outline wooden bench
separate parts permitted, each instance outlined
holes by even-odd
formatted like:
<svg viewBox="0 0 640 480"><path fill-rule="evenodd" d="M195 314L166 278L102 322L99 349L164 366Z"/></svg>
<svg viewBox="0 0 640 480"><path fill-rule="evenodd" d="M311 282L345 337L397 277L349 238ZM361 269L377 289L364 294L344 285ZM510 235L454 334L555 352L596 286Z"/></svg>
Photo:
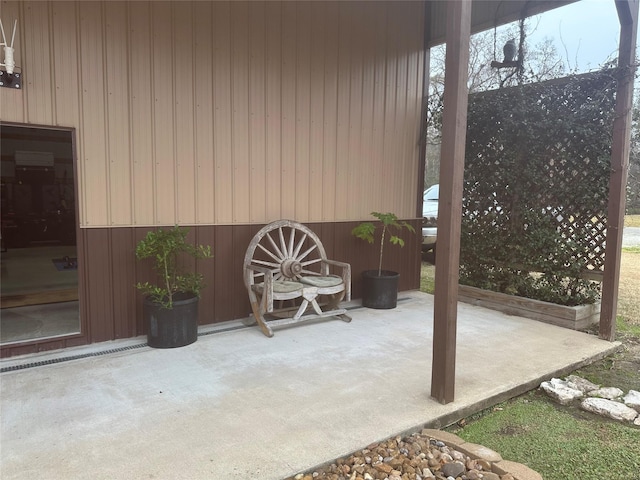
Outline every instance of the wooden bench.
<svg viewBox="0 0 640 480"><path fill-rule="evenodd" d="M280 220L269 224L260 230L253 238L246 252L244 262L244 280L251 304L253 316L266 336L273 337L273 327L293 324L313 319L336 316L347 322L351 321L344 308L340 308L340 303L344 300L349 301L351 296L351 269L349 264L327 259L325 250L319 238L307 227L292 220Z"/></svg>

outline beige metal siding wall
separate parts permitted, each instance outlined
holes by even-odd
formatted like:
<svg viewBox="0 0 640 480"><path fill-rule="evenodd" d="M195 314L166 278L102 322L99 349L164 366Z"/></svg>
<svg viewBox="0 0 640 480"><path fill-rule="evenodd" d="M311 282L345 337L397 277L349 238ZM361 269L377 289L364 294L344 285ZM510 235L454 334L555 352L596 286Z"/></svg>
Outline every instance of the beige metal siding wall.
<svg viewBox="0 0 640 480"><path fill-rule="evenodd" d="M24 90L0 89L1 120L77 128L81 227L175 224L230 224L263 223L287 216L307 223L365 219L372 210L394 211L406 219L415 215L423 57L423 2L2 2L2 21L17 18L16 62L24 71Z"/></svg>

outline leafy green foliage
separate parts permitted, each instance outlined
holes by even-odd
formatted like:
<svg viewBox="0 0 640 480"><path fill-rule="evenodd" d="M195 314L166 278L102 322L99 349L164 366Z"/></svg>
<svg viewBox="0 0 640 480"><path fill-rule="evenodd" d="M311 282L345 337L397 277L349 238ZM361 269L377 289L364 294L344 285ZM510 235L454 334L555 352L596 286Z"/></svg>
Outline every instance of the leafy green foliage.
<svg viewBox="0 0 640 480"><path fill-rule="evenodd" d="M471 95L469 104L461 245L460 283L481 288L566 305L593 303L599 298L599 284L581 278L586 270L602 268L604 261L604 222L607 205L616 71L609 70L593 74L514 88L507 88Z"/></svg>
<svg viewBox="0 0 640 480"><path fill-rule="evenodd" d="M194 245L187 243L186 238L188 230L177 225L169 230L158 229L147 233L146 237L139 242L136 247L136 258L141 259L151 258L154 262L154 269L158 276L159 283L155 285L148 282L138 283L136 287L155 302L169 309L173 306L174 295L178 293L192 294L199 296L201 290L204 286L202 274L184 271L186 267L179 257L186 256L195 259L212 258L210 246Z"/></svg>
<svg viewBox="0 0 640 480"><path fill-rule="evenodd" d="M375 225L371 222L363 222L351 230L353 235L366 241L371 244L374 242Z"/></svg>
<svg viewBox="0 0 640 480"><path fill-rule="evenodd" d="M393 213L389 213L372 212L371 215L378 219L382 225L382 231L380 241L380 249L378 275L381 275L384 243L387 232L399 231L405 228L411 232L415 233L413 226L404 221L399 221L398 217ZM351 234L372 244L374 242L376 227L372 222L362 222L352 230ZM404 240L396 234L390 233L389 242L394 245L404 246Z"/></svg>

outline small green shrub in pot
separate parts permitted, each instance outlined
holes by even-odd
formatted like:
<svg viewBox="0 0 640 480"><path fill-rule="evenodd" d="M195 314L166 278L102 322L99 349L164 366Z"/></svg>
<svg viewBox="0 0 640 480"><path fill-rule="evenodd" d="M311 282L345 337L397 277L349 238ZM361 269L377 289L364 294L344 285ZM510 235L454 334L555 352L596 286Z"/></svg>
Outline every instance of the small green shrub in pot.
<svg viewBox="0 0 640 480"><path fill-rule="evenodd" d="M158 276L157 285L149 282L139 283L135 286L151 300L164 308L169 309L173 308L174 297L180 294L191 295L199 297L201 290L204 286L202 274L194 272L185 271L184 264L180 262L180 256L184 255L197 259L212 258L211 246L193 245L185 241L189 230L177 225L170 229L158 229L147 233L146 237L137 244L135 253L138 259L152 258L154 265L154 269Z"/></svg>

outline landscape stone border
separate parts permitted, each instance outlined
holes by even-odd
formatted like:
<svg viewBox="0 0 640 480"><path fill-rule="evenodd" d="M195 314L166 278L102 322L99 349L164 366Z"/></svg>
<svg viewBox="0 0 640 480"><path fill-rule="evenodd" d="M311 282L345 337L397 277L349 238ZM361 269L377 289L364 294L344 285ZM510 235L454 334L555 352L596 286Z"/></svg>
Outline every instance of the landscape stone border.
<svg viewBox="0 0 640 480"><path fill-rule="evenodd" d="M305 473L300 473L284 480L431 480L435 479L458 480L543 480L540 474L523 464L503 459L500 454L486 447L466 441L454 434L441 430L424 428L420 432L403 437L399 436L375 443L350 455L341 458Z"/></svg>
<svg viewBox="0 0 640 480"><path fill-rule="evenodd" d="M492 463L492 472L501 476L510 475L516 480L542 480L542 475L523 464L503 459L500 454L484 446L468 442L456 435L448 432L432 429L423 429L421 433L428 435L447 444L448 446L464 453L474 460L483 459Z"/></svg>
<svg viewBox="0 0 640 480"><path fill-rule="evenodd" d="M570 375L563 380L556 378L541 383L540 388L553 400L563 405L569 405L580 402L580 408L595 414L603 416L625 423L640 426L640 392L631 389L625 396L623 391L616 387L604 387L594 384L583 378L575 375Z"/></svg>

